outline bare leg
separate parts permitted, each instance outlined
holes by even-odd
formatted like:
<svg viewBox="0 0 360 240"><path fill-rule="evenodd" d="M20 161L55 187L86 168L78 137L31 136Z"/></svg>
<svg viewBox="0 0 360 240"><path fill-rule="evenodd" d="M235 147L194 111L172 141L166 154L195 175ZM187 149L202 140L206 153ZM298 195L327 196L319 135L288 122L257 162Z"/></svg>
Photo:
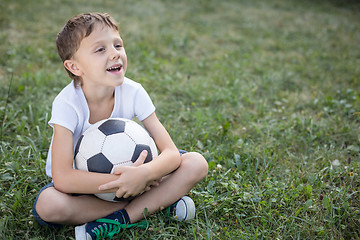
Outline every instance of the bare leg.
<svg viewBox="0 0 360 240"><path fill-rule="evenodd" d="M189 191L193 186L207 175L208 167L206 160L199 153L187 153L182 155L180 167L172 174L164 178L158 187L154 187L129 203L127 202L119 202L115 203L102 200L90 195L74 196L60 192L53 187L44 190L40 195L37 202L36 209L39 215L44 221L62 224L75 225L83 224L109 215L116 211L125 208L129 215L131 222L137 222L143 218L143 213L145 209L152 213L170 205L175 202Z"/></svg>
<svg viewBox="0 0 360 240"><path fill-rule="evenodd" d="M146 208L149 213L153 213L161 209L170 205L175 202L188 192L197 183L207 175L208 169L208 165L205 159L199 153L187 153L182 155L182 160L179 168L173 173L162 180L159 186L153 188L142 195L136 198L125 207L125 208L129 215L131 222L137 222L143 218L143 213Z"/></svg>
<svg viewBox="0 0 360 240"><path fill-rule="evenodd" d="M40 195L37 202L36 210L39 215L44 221L62 224L65 225L78 225L104 217L116 211L124 208L128 202L120 202L116 203L105 201L91 195L74 196L60 192L53 187L44 190Z"/></svg>

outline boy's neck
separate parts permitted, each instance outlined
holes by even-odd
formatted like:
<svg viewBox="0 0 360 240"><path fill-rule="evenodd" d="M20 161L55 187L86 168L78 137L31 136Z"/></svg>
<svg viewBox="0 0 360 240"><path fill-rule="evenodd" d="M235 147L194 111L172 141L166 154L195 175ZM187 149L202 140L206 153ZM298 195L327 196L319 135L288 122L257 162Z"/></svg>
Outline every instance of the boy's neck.
<svg viewBox="0 0 360 240"><path fill-rule="evenodd" d="M83 85L81 87L86 99L89 105L90 104L95 104L95 105L108 102L113 100L115 93L115 89L114 87L100 88L90 88Z"/></svg>
<svg viewBox="0 0 360 240"><path fill-rule="evenodd" d="M92 124L104 119L110 118L114 107L115 100L115 88L110 89L102 91L101 92L99 88L96 92L87 91L83 87L83 90L88 107L90 115L89 118L89 122Z"/></svg>

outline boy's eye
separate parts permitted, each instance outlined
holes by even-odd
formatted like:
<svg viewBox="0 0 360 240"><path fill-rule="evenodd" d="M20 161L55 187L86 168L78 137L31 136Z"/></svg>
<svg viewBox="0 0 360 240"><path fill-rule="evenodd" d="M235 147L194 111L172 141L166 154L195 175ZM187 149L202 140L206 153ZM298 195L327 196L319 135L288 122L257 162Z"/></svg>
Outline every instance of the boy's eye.
<svg viewBox="0 0 360 240"><path fill-rule="evenodd" d="M97 51L94 52L102 52L106 49L102 47L95 50Z"/></svg>
<svg viewBox="0 0 360 240"><path fill-rule="evenodd" d="M117 44L116 43L115 48L121 48L123 46L119 44Z"/></svg>

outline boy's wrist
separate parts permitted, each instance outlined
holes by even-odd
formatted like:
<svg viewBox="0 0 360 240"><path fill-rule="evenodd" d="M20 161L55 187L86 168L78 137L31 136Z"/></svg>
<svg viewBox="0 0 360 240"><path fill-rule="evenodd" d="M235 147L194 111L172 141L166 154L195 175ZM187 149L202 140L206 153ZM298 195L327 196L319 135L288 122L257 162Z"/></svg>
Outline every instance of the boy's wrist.
<svg viewBox="0 0 360 240"><path fill-rule="evenodd" d="M140 168L144 171L142 171L144 174L143 178L147 183L156 180L154 179L153 178L151 172L151 166L148 164L144 164L138 167Z"/></svg>

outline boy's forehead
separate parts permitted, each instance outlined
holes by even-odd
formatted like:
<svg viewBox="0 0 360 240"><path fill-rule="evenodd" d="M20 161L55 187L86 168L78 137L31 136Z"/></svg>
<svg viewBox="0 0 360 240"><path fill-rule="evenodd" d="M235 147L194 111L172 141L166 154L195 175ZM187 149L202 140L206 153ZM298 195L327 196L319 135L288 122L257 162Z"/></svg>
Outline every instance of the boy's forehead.
<svg viewBox="0 0 360 240"><path fill-rule="evenodd" d="M121 40L120 34L117 30L113 28L103 24L99 24L99 23L95 25L91 33L83 38L82 41L101 41L103 38L104 40L106 39L110 36L120 38ZM103 34L105 33L111 33L109 34Z"/></svg>

